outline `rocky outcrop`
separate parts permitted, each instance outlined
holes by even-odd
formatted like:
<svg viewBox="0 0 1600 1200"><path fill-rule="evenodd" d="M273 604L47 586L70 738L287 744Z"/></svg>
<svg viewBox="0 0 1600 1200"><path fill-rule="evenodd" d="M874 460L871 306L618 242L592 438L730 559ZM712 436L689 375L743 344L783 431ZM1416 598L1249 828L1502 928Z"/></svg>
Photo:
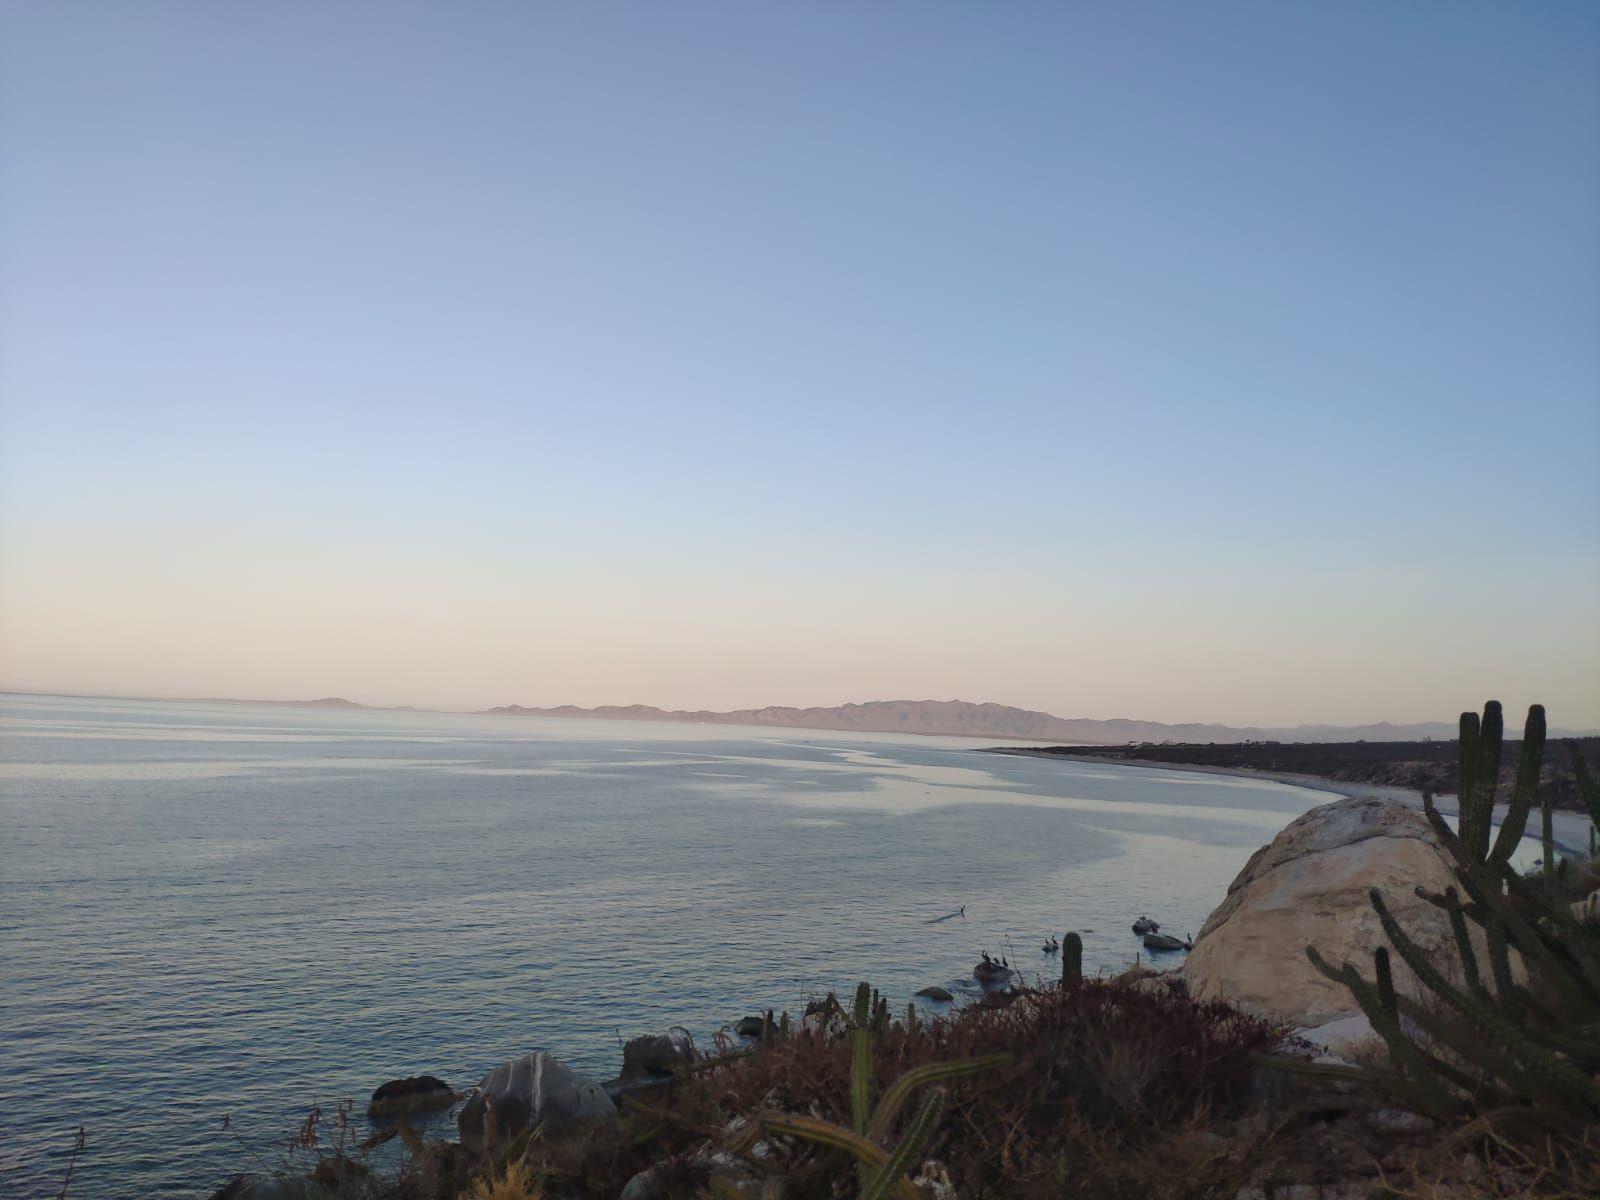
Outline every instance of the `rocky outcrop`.
<svg viewBox="0 0 1600 1200"><path fill-rule="evenodd" d="M503 1064L487 1075L459 1114L458 1125L462 1147L477 1154L505 1145L525 1130L540 1127L552 1134L587 1122L615 1120L616 1107L602 1087L577 1075L549 1053L539 1052Z"/></svg>
<svg viewBox="0 0 1600 1200"><path fill-rule="evenodd" d="M830 992L824 999L808 1001L801 1023L802 1033L817 1034L830 1039L844 1037L850 1032L850 1022L835 994Z"/></svg>
<svg viewBox="0 0 1600 1200"><path fill-rule="evenodd" d="M924 988L917 992L915 996L938 1002L951 1002L953 998L952 993L943 987L937 985Z"/></svg>
<svg viewBox="0 0 1600 1200"><path fill-rule="evenodd" d="M644 1035L630 1040L624 1047L622 1068L620 1078L625 1081L649 1078L653 1076L669 1076L680 1067L692 1065L696 1061L697 1053L691 1033L679 1026L674 1026L664 1034Z"/></svg>
<svg viewBox="0 0 1600 1200"><path fill-rule="evenodd" d="M1360 1011L1347 989L1325 978L1309 963L1305 951L1312 944L1329 963L1354 962L1370 977L1373 950L1387 942L1367 894L1377 888L1401 924L1425 951L1453 962L1449 924L1443 912L1413 894L1418 885L1437 892L1455 883L1449 860L1422 814L1393 802L1355 797L1315 808L1286 827L1272 842L1255 853L1230 886L1227 897L1206 921L1183 967L1183 975L1194 998L1225 1000L1248 1012L1296 1026L1315 1026ZM1417 981L1397 958L1394 965L1396 987L1416 995Z"/></svg>
<svg viewBox="0 0 1600 1200"><path fill-rule="evenodd" d="M424 1075L389 1081L373 1091L367 1114L372 1117L392 1116L410 1112L448 1107L456 1099L455 1094L446 1082L430 1075Z"/></svg>

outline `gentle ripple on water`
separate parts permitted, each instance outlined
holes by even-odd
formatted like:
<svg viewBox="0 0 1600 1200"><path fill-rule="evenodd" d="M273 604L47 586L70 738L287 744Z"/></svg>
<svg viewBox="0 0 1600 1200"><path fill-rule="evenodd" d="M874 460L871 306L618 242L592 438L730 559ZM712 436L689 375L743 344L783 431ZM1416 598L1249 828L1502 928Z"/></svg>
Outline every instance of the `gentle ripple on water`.
<svg viewBox="0 0 1600 1200"><path fill-rule="evenodd" d="M0 696L0 1090L0 1174L6 1196L54 1194L76 1126L88 1129L73 1196L204 1196L252 1159L233 1134L271 1161L310 1105L363 1096L385 1078L428 1071L464 1087L506 1057L544 1048L599 1078L616 1073L619 1038L684 1023L701 1039L741 1015L871 979L900 1004L926 984L963 985L980 950L1007 954L1044 976L1060 968L1036 950L1045 933L1084 929L1087 967L1119 968L1137 948L1127 922L1147 909L1176 931L1195 930L1249 854L1325 793L1237 779L976 754L973 741L708 727ZM964 903L968 920L926 923Z"/></svg>

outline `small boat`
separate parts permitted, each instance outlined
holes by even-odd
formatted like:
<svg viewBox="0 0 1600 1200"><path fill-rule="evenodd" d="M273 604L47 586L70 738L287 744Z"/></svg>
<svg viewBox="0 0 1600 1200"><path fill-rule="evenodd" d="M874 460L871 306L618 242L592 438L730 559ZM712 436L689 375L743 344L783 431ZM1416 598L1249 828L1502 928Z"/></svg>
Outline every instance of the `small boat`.
<svg viewBox="0 0 1600 1200"><path fill-rule="evenodd" d="M1159 932L1160 925L1147 915L1142 914L1133 924L1132 931L1137 935L1144 935Z"/></svg>
<svg viewBox="0 0 1600 1200"><path fill-rule="evenodd" d="M1178 939L1170 935L1157 933L1149 933L1144 936L1143 945L1147 950L1156 951L1167 951L1188 950L1192 949L1192 941Z"/></svg>

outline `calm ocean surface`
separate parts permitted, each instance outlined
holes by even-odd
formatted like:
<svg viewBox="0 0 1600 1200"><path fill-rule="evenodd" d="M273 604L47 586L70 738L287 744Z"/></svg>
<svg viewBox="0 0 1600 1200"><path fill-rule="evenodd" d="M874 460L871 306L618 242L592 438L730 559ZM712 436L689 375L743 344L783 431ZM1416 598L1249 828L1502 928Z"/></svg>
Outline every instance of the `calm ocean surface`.
<svg viewBox="0 0 1600 1200"><path fill-rule="evenodd" d="M430 1071L463 1088L508 1057L543 1048L600 1079L617 1073L622 1038L683 1023L702 1040L741 1016L870 979L899 1005L929 983L962 988L983 949L1052 978L1060 967L1038 951L1044 934L1081 929L1089 968L1120 968L1138 948L1127 926L1144 909L1178 933L1197 930L1249 853L1326 794L1251 780L979 754L973 741L813 731L0 696L0 1195L54 1195L77 1126L87 1129L72 1196L206 1196L258 1154L270 1163L310 1105L364 1097L386 1078ZM968 919L926 923L964 903Z"/></svg>

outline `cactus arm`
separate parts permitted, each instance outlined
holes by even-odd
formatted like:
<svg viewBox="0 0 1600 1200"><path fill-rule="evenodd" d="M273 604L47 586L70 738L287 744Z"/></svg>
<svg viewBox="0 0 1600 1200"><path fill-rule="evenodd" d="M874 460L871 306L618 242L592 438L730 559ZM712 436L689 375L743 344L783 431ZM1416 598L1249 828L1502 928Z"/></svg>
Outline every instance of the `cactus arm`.
<svg viewBox="0 0 1600 1200"><path fill-rule="evenodd" d="M1433 1063L1405 1034L1400 1021L1387 952L1382 947L1375 953L1376 975L1375 996L1365 989L1357 993L1358 1000L1373 1007L1367 1008L1369 1020L1384 1040L1394 1065L1430 1097L1430 1111L1448 1111L1455 1102L1439 1079Z"/></svg>
<svg viewBox="0 0 1600 1200"><path fill-rule="evenodd" d="M1468 711L1460 715L1458 742L1458 824L1461 840L1470 846L1474 839L1473 824L1475 817L1474 797L1477 792L1477 779L1480 760L1480 721L1477 713Z"/></svg>
<svg viewBox="0 0 1600 1200"><path fill-rule="evenodd" d="M877 1142L886 1138L899 1111L916 1090L927 1085L961 1078L1011 1064L1015 1060L1009 1052L977 1058L928 1064L908 1071L899 1077L882 1096L865 1135Z"/></svg>
<svg viewBox="0 0 1600 1200"><path fill-rule="evenodd" d="M1509 1017L1514 1020L1519 1019L1517 989L1511 974L1507 936L1504 923L1492 914L1485 924L1491 970L1500 1002Z"/></svg>
<svg viewBox="0 0 1600 1200"><path fill-rule="evenodd" d="M1484 1091L1484 1078L1504 1081L1524 1075L1514 1060L1487 1039L1477 1036L1462 1036L1461 1027L1440 1016L1439 1012L1407 997L1400 997L1399 1005L1406 1018L1438 1045L1447 1047L1473 1070L1480 1073L1477 1078L1429 1055L1432 1065L1470 1096L1478 1096ZM1525 1095L1551 1099L1554 1095L1550 1088L1535 1082Z"/></svg>
<svg viewBox="0 0 1600 1200"><path fill-rule="evenodd" d="M1471 944L1465 917L1459 906L1447 908L1451 930L1456 943L1465 981L1469 989L1475 994L1483 995L1484 989L1480 977L1476 956ZM1454 898L1454 888L1447 890L1447 895Z"/></svg>
<svg viewBox="0 0 1600 1200"><path fill-rule="evenodd" d="M1569 1093L1579 1095L1596 1114L1600 1114L1600 1084L1561 1059L1537 1046L1524 1036L1516 1026L1493 1007L1456 988L1428 961L1428 957L1411 941L1389 912L1380 893L1374 888L1369 897L1391 944L1421 981L1432 991L1456 1009L1479 1033L1499 1043L1523 1065L1527 1073Z"/></svg>
<svg viewBox="0 0 1600 1200"><path fill-rule="evenodd" d="M1481 862L1487 859L1489 852L1489 836L1492 825L1495 795L1498 785L1503 743L1503 717L1499 701L1488 701L1485 706L1478 742L1479 762L1476 775L1473 802L1474 814L1473 827L1474 837L1469 846L1475 860Z"/></svg>
<svg viewBox="0 0 1600 1200"><path fill-rule="evenodd" d="M884 1200L891 1186L905 1179L909 1166L931 1134L941 1113L945 1097L942 1089L936 1089L927 1096L903 1138L890 1155L888 1160L877 1172L871 1183L864 1191L863 1200Z"/></svg>
<svg viewBox="0 0 1600 1200"><path fill-rule="evenodd" d="M1308 945L1307 954L1314 967L1333 981L1341 983L1349 990L1388 1049L1391 1060L1412 1081L1414 1093L1427 1096L1427 1111L1447 1112L1459 1109L1460 1105L1440 1080L1440 1076L1470 1092L1472 1087L1471 1081L1423 1051L1406 1036L1401 1025L1387 949L1380 948L1375 952L1376 980L1370 985L1351 964L1346 963L1341 970L1335 971Z"/></svg>
<svg viewBox="0 0 1600 1200"><path fill-rule="evenodd" d="M1453 1103L1451 1108L1441 1114L1431 1108L1432 1098L1421 1088L1412 1082L1392 1073L1364 1068L1305 1062L1267 1054L1253 1053L1250 1059L1258 1064L1280 1072L1331 1081L1349 1082L1368 1087L1404 1100L1420 1112L1433 1116L1453 1115L1464 1107L1459 1103Z"/></svg>
<svg viewBox="0 0 1600 1200"><path fill-rule="evenodd" d="M1424 801L1428 818L1441 842L1458 866L1458 877L1473 899L1487 911L1491 911L1503 921L1512 944L1527 958L1537 960L1538 964L1571 999L1589 1000L1584 981L1574 976L1567 964L1550 949L1549 945L1506 899L1501 890L1500 881L1489 877L1485 867L1471 858L1460 840L1432 805ZM1514 891L1527 890L1508 868L1501 868L1506 884ZM1566 913L1565 920L1572 922L1571 913ZM1559 923L1561 914L1551 912Z"/></svg>
<svg viewBox="0 0 1600 1200"><path fill-rule="evenodd" d="M1542 1115L1550 1120L1560 1115L1586 1126L1594 1122L1592 1111L1566 1091L1526 1068L1516 1059L1496 1047L1487 1038L1463 1036L1461 1028L1442 1018L1439 1013L1403 996L1401 1006L1407 1017L1434 1041L1447 1046L1482 1074L1477 1081L1464 1078L1459 1085L1482 1104L1493 1102L1525 1105L1532 1099L1543 1104Z"/></svg>
<svg viewBox="0 0 1600 1200"><path fill-rule="evenodd" d="M1555 871L1555 845L1553 831L1553 801L1550 795L1546 794L1541 801L1541 843L1543 868L1546 875Z"/></svg>
<svg viewBox="0 0 1600 1200"><path fill-rule="evenodd" d="M1508 809L1490 856L1491 865L1506 864L1524 834L1527 818L1538 789L1542 759L1546 738L1545 710L1542 705L1532 705L1525 723L1518 771Z"/></svg>
<svg viewBox="0 0 1600 1200"><path fill-rule="evenodd" d="M792 1137L849 1153L866 1169L880 1168L889 1161L889 1154L881 1147L848 1129L823 1119L772 1111L762 1114L760 1119L763 1127L775 1134ZM896 1195L903 1200L922 1200L908 1180L903 1178L895 1183Z"/></svg>

